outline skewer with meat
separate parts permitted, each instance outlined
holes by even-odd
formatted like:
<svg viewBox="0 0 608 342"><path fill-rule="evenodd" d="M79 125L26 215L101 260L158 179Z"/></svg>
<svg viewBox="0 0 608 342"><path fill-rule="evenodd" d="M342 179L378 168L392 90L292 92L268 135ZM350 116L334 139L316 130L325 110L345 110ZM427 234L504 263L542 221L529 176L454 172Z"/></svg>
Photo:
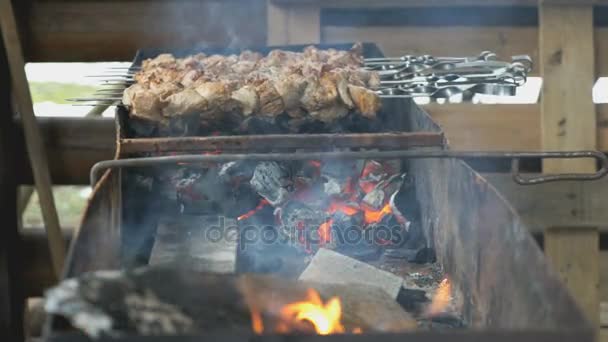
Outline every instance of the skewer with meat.
<svg viewBox="0 0 608 342"><path fill-rule="evenodd" d="M247 50L238 55L225 56L200 54L181 59L165 54L143 62L141 71L135 75L136 83L125 91L123 103L131 108L132 115L162 122L168 118L183 115L200 114L203 120L219 120L225 112L237 113L242 116L259 115L274 117L286 112L292 118L308 117L327 123L343 117L353 110L368 118L374 118L380 107L380 98L372 89L378 86L379 79L375 72L362 69L363 61L359 46L355 46L351 51L322 50L312 47L306 48L302 53L274 50L265 57Z"/></svg>

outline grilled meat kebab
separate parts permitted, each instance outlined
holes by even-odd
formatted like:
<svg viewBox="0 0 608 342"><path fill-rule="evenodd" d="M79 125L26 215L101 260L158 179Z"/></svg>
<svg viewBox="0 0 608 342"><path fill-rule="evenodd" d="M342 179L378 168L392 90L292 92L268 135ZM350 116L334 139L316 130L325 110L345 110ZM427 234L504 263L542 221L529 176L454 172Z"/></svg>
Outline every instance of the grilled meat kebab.
<svg viewBox="0 0 608 342"><path fill-rule="evenodd" d="M379 78L377 73L363 69L361 45L356 44L350 51L320 50L311 46L300 53L280 50L274 50L266 56L249 51L229 56L197 54L186 58L176 58L170 54L162 54L154 58L143 61L141 69L134 77L136 83L125 90L123 96L123 104L130 107L132 116L165 123L171 118L199 113L202 119L220 119L223 114L237 112L243 116L258 115L273 117L285 112L292 118L310 117L323 122L332 122L346 115L353 110L368 118L374 118L380 107L380 97L371 89L379 87Z"/></svg>

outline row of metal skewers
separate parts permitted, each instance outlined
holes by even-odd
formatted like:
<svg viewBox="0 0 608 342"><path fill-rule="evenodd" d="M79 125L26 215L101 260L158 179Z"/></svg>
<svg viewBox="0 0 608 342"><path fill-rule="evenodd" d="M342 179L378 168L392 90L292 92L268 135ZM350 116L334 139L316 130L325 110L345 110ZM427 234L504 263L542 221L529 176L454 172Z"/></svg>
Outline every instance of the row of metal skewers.
<svg viewBox="0 0 608 342"><path fill-rule="evenodd" d="M469 57L434 57L429 55L415 56L407 55L399 57L375 58L365 58L364 69L376 71L380 77L380 86L375 90L381 97L392 98L404 98L425 97L434 99L450 97L467 92L478 94L505 96L512 96L516 94L516 89L526 83L528 73L532 70L533 64L531 59L528 55L513 56L509 62L498 61L495 54L491 52L485 51L477 56ZM123 90L135 82L134 75L140 70L139 66L111 68L107 74L90 76L101 79L101 88L96 91L92 97L67 99L77 105L111 105L121 103Z"/></svg>

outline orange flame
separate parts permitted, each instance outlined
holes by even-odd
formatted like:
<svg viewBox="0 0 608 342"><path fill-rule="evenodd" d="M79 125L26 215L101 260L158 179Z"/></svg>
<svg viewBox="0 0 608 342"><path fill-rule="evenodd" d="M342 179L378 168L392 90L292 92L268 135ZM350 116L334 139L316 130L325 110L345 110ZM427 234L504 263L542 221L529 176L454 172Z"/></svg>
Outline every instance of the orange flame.
<svg viewBox="0 0 608 342"><path fill-rule="evenodd" d="M332 214L338 211L340 211L349 216L350 216L354 215L360 211L358 208L351 205L348 205L342 202L338 201L333 201L330 205L329 209L328 210L329 214Z"/></svg>
<svg viewBox="0 0 608 342"><path fill-rule="evenodd" d="M365 217L364 220L366 224L369 224L376 223L380 222L385 215L392 213L392 208L391 210L390 204L387 203L382 209L375 211L364 208Z"/></svg>
<svg viewBox="0 0 608 342"><path fill-rule="evenodd" d="M431 302L431 303L427 309L427 316L433 316L444 312L450 303L452 299L451 290L451 284L448 278L444 278L439 285Z"/></svg>
<svg viewBox="0 0 608 342"><path fill-rule="evenodd" d="M242 215L237 218L237 221L239 221L250 218L252 216L258 211L262 209L264 207L270 203L265 199L262 199L258 205L252 210Z"/></svg>
<svg viewBox="0 0 608 342"><path fill-rule="evenodd" d="M319 236L320 244L323 245L331 241L331 229L333 222L334 221L330 219L324 223L319 226L318 231Z"/></svg>
<svg viewBox="0 0 608 342"><path fill-rule="evenodd" d="M324 335L339 333L344 333L345 329L341 322L342 309L340 300L336 297L331 298L325 305L318 294L314 289L308 289L307 296L307 300L286 305L281 311L282 318L294 321L305 321L312 324L317 334Z"/></svg>
<svg viewBox="0 0 608 342"><path fill-rule="evenodd" d="M251 314L252 330L257 334L262 334L264 329L263 323L260 312L251 308Z"/></svg>

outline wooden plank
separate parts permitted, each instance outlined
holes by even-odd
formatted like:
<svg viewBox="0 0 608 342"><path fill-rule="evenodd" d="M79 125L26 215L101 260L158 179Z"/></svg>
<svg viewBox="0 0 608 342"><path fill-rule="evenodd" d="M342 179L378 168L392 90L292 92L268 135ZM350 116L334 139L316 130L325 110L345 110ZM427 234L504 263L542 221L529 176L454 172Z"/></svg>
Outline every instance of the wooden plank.
<svg viewBox="0 0 608 342"><path fill-rule="evenodd" d="M498 54L499 58L506 60L515 55L526 54L530 55L534 61L538 61L538 29L534 27L468 26L430 27L402 26L363 26L359 27L325 26L322 30L323 41L328 43L362 41L376 42L387 56L398 56L406 54L429 54L437 56L474 56L485 50L489 50ZM538 72L538 67L531 73L535 76Z"/></svg>
<svg viewBox="0 0 608 342"><path fill-rule="evenodd" d="M20 18L24 34L25 57L29 61L90 61L131 60L138 48L161 47L173 48L215 45L226 46L242 46L263 45L266 41L266 10L264 0L194 1L150 1L142 0L126 1L79 0L75 1L33 1L30 7L26 5Z"/></svg>
<svg viewBox="0 0 608 342"><path fill-rule="evenodd" d="M540 149L540 141L538 133L540 129L540 118L538 105L485 105L463 104L453 104L443 105L433 104L423 106L437 123L441 125L452 148L460 150L515 150L528 151Z"/></svg>
<svg viewBox="0 0 608 342"><path fill-rule="evenodd" d="M542 233L546 227L557 226L584 227L598 227L602 233L608 232L608 215L605 204L605 198L608 191L608 178L592 182L562 182L536 185L532 186L522 186L515 183L509 174L487 173L483 175L513 206L533 233Z"/></svg>
<svg viewBox="0 0 608 342"><path fill-rule="evenodd" d="M599 282L599 236L595 228L575 229L567 228L553 228L546 231L544 242L545 251L564 283L569 289L589 320L599 326L599 300L598 296Z"/></svg>
<svg viewBox="0 0 608 342"><path fill-rule="evenodd" d="M33 111L33 105L24 68L25 64L14 15L12 4L10 0L0 0L0 24L12 80L12 92L16 100L16 105L23 123L26 145L33 172L36 188L40 201L40 206L48 236L54 270L59 275L62 271L66 250L65 243L61 234L59 222L52 191L52 185L45 148L43 144L39 127Z"/></svg>
<svg viewBox="0 0 608 342"><path fill-rule="evenodd" d="M541 104L541 121L542 145L544 149L564 150L575 149L594 149L597 143L595 110L591 97L595 74L594 70L593 11L592 6L567 6L541 5L539 9L539 49L541 72L544 82ZM599 327L599 233L596 227L574 229L562 225L546 230L544 242L546 253L590 321ZM543 161L543 171L548 173L559 172L589 172L595 170L595 162L588 160L569 161L557 160ZM574 192L584 197L586 193Z"/></svg>

